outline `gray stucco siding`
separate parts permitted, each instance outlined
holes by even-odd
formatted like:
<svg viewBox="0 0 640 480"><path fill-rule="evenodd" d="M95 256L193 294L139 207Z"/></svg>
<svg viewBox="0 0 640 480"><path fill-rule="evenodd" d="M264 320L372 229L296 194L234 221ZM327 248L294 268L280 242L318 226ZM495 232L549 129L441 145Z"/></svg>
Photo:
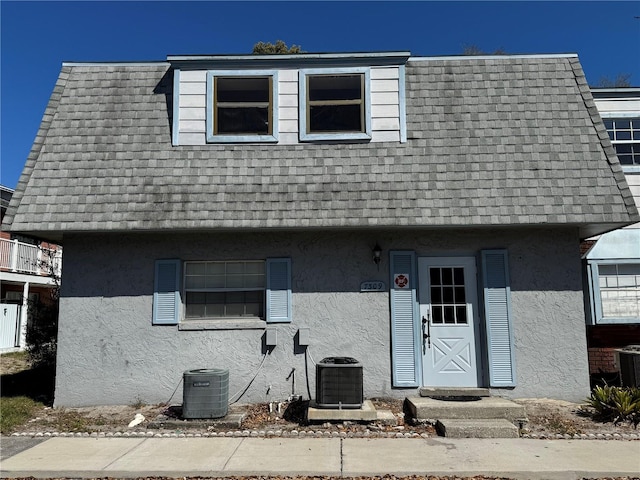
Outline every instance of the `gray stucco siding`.
<svg viewBox="0 0 640 480"><path fill-rule="evenodd" d="M588 393L587 359L577 229L404 230L388 231L158 234L65 235L64 275L61 302L55 406L172 402L182 403L182 372L196 368L228 368L230 372L230 396L240 392L256 376L240 402L284 401L293 393L307 398L307 373L312 398L315 398L315 369L313 362L328 356L352 356L363 363L365 397L402 397L416 390L392 388L389 306L388 250L413 249L418 256L475 255L483 248L508 248L509 254L518 386L497 393L517 397L551 397L578 400ZM262 329L180 330L178 326L152 326L152 306L155 259L208 260L260 259L269 257L290 257L292 261L292 323L277 325L277 346L265 356ZM364 280L384 280L388 291L363 293L358 288ZM298 328L310 328L309 356L294 342ZM372 260L371 250L377 241L385 249L379 271Z"/></svg>

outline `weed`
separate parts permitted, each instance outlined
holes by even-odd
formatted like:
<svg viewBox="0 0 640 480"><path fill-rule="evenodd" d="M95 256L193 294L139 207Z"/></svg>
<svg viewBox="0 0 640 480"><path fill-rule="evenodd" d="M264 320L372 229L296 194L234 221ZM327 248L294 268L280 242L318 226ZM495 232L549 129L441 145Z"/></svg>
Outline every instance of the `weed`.
<svg viewBox="0 0 640 480"><path fill-rule="evenodd" d="M132 404L131 402L130 406L135 409L139 409L145 406L146 404L140 397L136 397L136 399Z"/></svg>

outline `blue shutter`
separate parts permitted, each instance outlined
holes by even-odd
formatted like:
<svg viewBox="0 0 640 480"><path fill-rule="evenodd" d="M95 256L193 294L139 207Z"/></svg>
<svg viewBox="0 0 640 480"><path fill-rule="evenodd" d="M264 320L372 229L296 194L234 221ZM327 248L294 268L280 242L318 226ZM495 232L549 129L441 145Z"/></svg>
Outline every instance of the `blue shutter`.
<svg viewBox="0 0 640 480"><path fill-rule="evenodd" d="M173 259L169 260L157 260L155 266L155 274L153 304L153 324L175 325L179 322L180 308L181 301L180 292L180 260Z"/></svg>
<svg viewBox="0 0 640 480"><path fill-rule="evenodd" d="M415 261L415 253L411 251L391 251L390 256L390 274L391 331L392 353L392 378L394 387L419 387L419 364L420 348L418 343L417 324L416 290L417 284ZM409 284L404 288L398 288L395 284L395 276L401 274L409 275Z"/></svg>
<svg viewBox="0 0 640 480"><path fill-rule="evenodd" d="M266 310L266 321L269 323L276 323L291 322L292 318L291 309L291 262L290 258L269 258L266 263L267 271Z"/></svg>
<svg viewBox="0 0 640 480"><path fill-rule="evenodd" d="M511 317L509 273L507 250L483 250L481 254L482 264L485 323L487 340L490 384L493 387L500 387L515 386L515 370L513 340L513 333Z"/></svg>

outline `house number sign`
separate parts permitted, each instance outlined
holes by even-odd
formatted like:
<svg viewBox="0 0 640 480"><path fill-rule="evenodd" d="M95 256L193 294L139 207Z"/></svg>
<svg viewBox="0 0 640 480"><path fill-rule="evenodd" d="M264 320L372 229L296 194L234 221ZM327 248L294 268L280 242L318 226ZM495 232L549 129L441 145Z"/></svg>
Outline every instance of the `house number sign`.
<svg viewBox="0 0 640 480"><path fill-rule="evenodd" d="M361 283L360 287L360 291L363 292L370 292L383 291L385 290L385 286L384 282L380 281L365 281Z"/></svg>

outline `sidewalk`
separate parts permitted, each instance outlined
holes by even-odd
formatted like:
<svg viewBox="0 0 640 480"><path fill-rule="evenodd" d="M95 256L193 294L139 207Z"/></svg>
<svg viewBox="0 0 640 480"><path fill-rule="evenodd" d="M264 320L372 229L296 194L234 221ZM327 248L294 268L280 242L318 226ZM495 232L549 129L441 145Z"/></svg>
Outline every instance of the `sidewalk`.
<svg viewBox="0 0 640 480"><path fill-rule="evenodd" d="M500 439L393 438L221 438L56 438L47 440L2 461L1 477L133 477L156 476L181 477L187 476L296 475L368 476L388 474L401 475L448 475L467 476L480 475L527 479L570 479L624 476L640 477L640 441ZM3 444L11 440L3 436Z"/></svg>

